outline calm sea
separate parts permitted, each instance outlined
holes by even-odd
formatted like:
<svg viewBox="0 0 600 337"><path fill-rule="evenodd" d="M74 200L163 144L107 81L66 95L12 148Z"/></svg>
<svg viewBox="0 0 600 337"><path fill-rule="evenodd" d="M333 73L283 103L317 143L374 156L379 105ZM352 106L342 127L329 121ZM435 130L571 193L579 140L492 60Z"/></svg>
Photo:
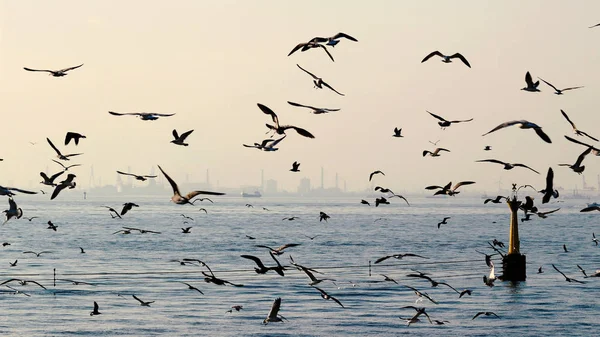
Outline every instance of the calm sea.
<svg viewBox="0 0 600 337"><path fill-rule="evenodd" d="M27 336L204 336L367 336L430 335L443 336L597 336L600 295L600 278L583 278L576 265L591 273L600 268L600 249L592 241L593 231L600 236L599 213L579 213L586 200L572 200L543 206L546 211L560 206L561 210L545 219L535 218L520 225L521 252L527 255L527 281L516 285L499 281L491 288L484 285L482 279L489 271L481 252L493 253L486 242L497 239L508 244L509 214L507 205L484 205L481 199L460 196L440 199L410 198L411 207L397 199L377 208L359 204L358 199L252 198L221 197L195 206L173 204L165 197L125 197L74 199L73 195L62 195L53 202L42 196L30 197L19 195L14 198L25 213L23 218L7 222L0 230L0 241L11 243L0 248L0 282L14 278L37 281L48 289L11 282L10 286L32 296L19 295L4 286L0 287L0 335ZM272 272L262 275L254 273L254 263L239 256L246 253L261 258L267 266L274 265L266 249L254 247L259 244L275 247L288 243L299 243L278 258L288 266L290 253L296 262L324 273L316 276L335 279L335 284L326 280L318 286L340 300L346 308L322 299L303 272L289 268L284 278ZM241 287L215 285L203 282L203 267L172 262L186 258L199 259L207 263L218 277L245 285ZM454 291L442 285L433 289L428 281L406 277L412 269L428 273L433 279L449 283L458 290L472 289L472 296L459 297ZM409 326L398 317L411 317L415 312L406 305L424 306L432 319L450 322L444 325L431 325L426 320ZM276 297L282 297L281 313L288 322L261 324ZM121 219L112 219L104 204L120 210L126 200L140 204ZM409 258L368 265L381 256L413 252L429 259ZM439 304L418 300L414 293L401 285L409 285L430 294ZM161 232L158 234L112 234L125 226ZM551 266L552 263L569 276L587 283L583 284L568 283ZM478 311L493 311L501 318L473 317ZM131 295L153 302L150 307L141 307ZM94 300L99 303L101 315L90 317ZM332 216L328 222L319 222L320 210ZM241 312L225 313L233 305L243 305ZM189 289L181 281L197 286L205 295ZM56 232L46 228L48 219L59 227ZM446 225L436 228L443 216L451 216ZM62 279L88 282L92 285L75 285ZM24 251L50 251L37 257ZM383 282L382 273L400 283ZM182 234L181 227L193 226L190 234ZM194 219L184 225L181 213ZM300 217L295 221L281 220L290 216ZM501 265L499 257L494 255L497 267ZM198 210L204 206L209 214ZM8 265L18 259L16 267ZM544 273L536 273L541 265ZM570 252L563 252L564 243Z"/></svg>

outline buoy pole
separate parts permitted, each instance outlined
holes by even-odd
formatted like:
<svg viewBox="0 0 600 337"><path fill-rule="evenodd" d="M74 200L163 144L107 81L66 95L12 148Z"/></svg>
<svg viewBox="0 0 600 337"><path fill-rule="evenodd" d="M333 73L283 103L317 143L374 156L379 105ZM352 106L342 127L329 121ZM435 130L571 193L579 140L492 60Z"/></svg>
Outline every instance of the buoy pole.
<svg viewBox="0 0 600 337"><path fill-rule="evenodd" d="M508 253L503 258L503 272L502 279L506 281L525 281L526 277L526 259L525 255L520 254L520 243L518 225L518 212L521 202L516 199L516 185L513 183L513 194L512 199L507 199L507 203L509 207L511 214L509 234L509 242Z"/></svg>

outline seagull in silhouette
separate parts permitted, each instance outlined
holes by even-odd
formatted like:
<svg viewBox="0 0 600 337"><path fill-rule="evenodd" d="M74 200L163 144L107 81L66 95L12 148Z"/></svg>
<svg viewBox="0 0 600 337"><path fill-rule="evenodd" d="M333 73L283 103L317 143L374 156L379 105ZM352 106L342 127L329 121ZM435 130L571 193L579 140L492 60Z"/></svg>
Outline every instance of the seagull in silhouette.
<svg viewBox="0 0 600 337"><path fill-rule="evenodd" d="M296 216L291 216L293 217L286 217L281 220L285 220L292 221L298 219L300 218Z"/></svg>
<svg viewBox="0 0 600 337"><path fill-rule="evenodd" d="M66 136L65 137L65 146L69 144L72 139L76 145L78 145L81 138L85 138L87 137L79 133L73 132L67 132Z"/></svg>
<svg viewBox="0 0 600 337"><path fill-rule="evenodd" d="M266 274L268 271L272 270L278 273L280 276L284 276L284 272L285 268L281 265L272 252L271 251L269 252L273 260L277 263L277 267L266 267L258 257L250 255L239 255L243 258L251 260L255 262L257 266L254 269L257 274Z"/></svg>
<svg viewBox="0 0 600 337"><path fill-rule="evenodd" d="M483 160L478 160L475 162L486 162L495 163L503 165L505 170L510 170L514 168L515 167L521 167L529 169L534 172L538 174L539 174L539 172L526 165L518 163L509 163L494 159L487 159Z"/></svg>
<svg viewBox="0 0 600 337"><path fill-rule="evenodd" d="M37 256L35 257L40 257L41 254L44 254L51 253L51 251L42 251L38 253L39 252L29 251L25 251L27 252L23 252L23 254L33 254Z"/></svg>
<svg viewBox="0 0 600 337"><path fill-rule="evenodd" d="M276 113L272 110L263 104L257 103L257 105L262 112L270 116L273 121L275 125L266 124L267 127L274 132L281 135L285 135L285 131L288 129L292 129L302 136L309 138L316 138L311 133L304 129L295 126L287 125L280 125L278 117ZM264 140L262 145L264 148Z"/></svg>
<svg viewBox="0 0 600 337"><path fill-rule="evenodd" d="M239 305L235 305L231 307L231 309L226 311L226 313L233 313L233 309L234 310L237 312L238 312L243 309L243 306Z"/></svg>
<svg viewBox="0 0 600 337"><path fill-rule="evenodd" d="M373 189L376 191L380 191L382 193L390 193L394 194L395 193L391 190L390 189L379 186L377 186Z"/></svg>
<svg viewBox="0 0 600 337"><path fill-rule="evenodd" d="M393 137L403 137L403 135L401 135L402 128L395 127L394 129L394 133Z"/></svg>
<svg viewBox="0 0 600 337"><path fill-rule="evenodd" d="M326 214L327 213L321 211L319 217L319 221L325 220L327 223L327 221L330 217L330 216Z"/></svg>
<svg viewBox="0 0 600 337"><path fill-rule="evenodd" d="M113 208L109 206L101 206L107 208L111 213L112 214L114 213L116 218L121 218L121 217L118 211L117 211Z"/></svg>
<svg viewBox="0 0 600 337"><path fill-rule="evenodd" d="M99 307L96 301L94 301L93 311L90 312L90 316L100 315L102 313L100 312L99 311Z"/></svg>
<svg viewBox="0 0 600 337"><path fill-rule="evenodd" d="M180 135L179 136L176 130L177 129L173 129L172 134L174 138L175 139L170 142L177 145L187 146L190 144L185 143L185 139L195 130L192 130L185 132Z"/></svg>
<svg viewBox="0 0 600 337"><path fill-rule="evenodd" d="M270 250L270 252L274 254L275 255L279 255L283 254L285 249L298 246L302 244L290 243L281 246L277 248L273 248L265 245L256 245L256 247L262 248L266 248Z"/></svg>
<svg viewBox="0 0 600 337"><path fill-rule="evenodd" d="M307 275L311 282L308 285L313 286L327 280L330 281L335 281L334 279L324 278L318 279L320 278L315 277L312 271L317 272L314 270L298 264L294 262L292 257L290 255L290 259L293 266L294 265L297 269L302 271Z"/></svg>
<svg viewBox="0 0 600 337"><path fill-rule="evenodd" d="M0 284L0 285L4 285L11 282L15 281L24 286L31 283L35 284L42 288L46 290L46 287L35 281L31 280L27 280L12 278L14 279L10 279L1 283Z"/></svg>
<svg viewBox="0 0 600 337"><path fill-rule="evenodd" d="M375 171L371 173L370 172L369 178L369 180L370 182L375 174L380 174L384 176L386 175L382 172L383 171L377 170Z"/></svg>
<svg viewBox="0 0 600 337"><path fill-rule="evenodd" d="M390 204L388 200L384 197L378 197L380 198L376 198L375 202L375 206L377 207L381 204Z"/></svg>
<svg viewBox="0 0 600 337"><path fill-rule="evenodd" d="M79 247L80 251L81 254L85 254L86 253L84 249L85 248Z"/></svg>
<svg viewBox="0 0 600 337"><path fill-rule="evenodd" d="M180 228L182 229L182 233L188 234L191 233L190 231L192 227L188 227L184 228Z"/></svg>
<svg viewBox="0 0 600 337"><path fill-rule="evenodd" d="M472 319L473 320L478 317L482 315L487 316L496 316L494 317L499 318L499 316L493 312L487 311L483 312L479 312L474 315Z"/></svg>
<svg viewBox="0 0 600 337"><path fill-rule="evenodd" d="M367 201L363 199L362 199L360 203L362 204L366 204L366 205L370 206L370 203ZM600 208L599 209L600 211Z"/></svg>
<svg viewBox="0 0 600 337"><path fill-rule="evenodd" d="M461 298L465 295L467 295L471 296L472 294L472 290L468 289L464 289L466 290L461 291L459 295L459 298Z"/></svg>
<svg viewBox="0 0 600 337"><path fill-rule="evenodd" d="M345 95L341 93L336 90L320 78L308 71L303 68L297 64L297 65L300 69L308 74L313 77L313 82L316 88L322 89L323 87L324 86L328 88L333 91L339 95L343 96Z"/></svg>
<svg viewBox="0 0 600 337"><path fill-rule="evenodd" d="M254 143L254 145L241 144L243 145L243 146L257 149L268 152L273 151L277 151L279 148L274 147L277 146L279 142L280 142L286 137L285 133L281 138L277 139L266 139L261 142L263 143Z"/></svg>
<svg viewBox="0 0 600 337"><path fill-rule="evenodd" d="M319 108L311 106L301 104L289 101L288 100L288 104L298 107L302 107L306 108L311 109L313 114L321 114L338 111L341 109L339 109Z"/></svg>
<svg viewBox="0 0 600 337"><path fill-rule="evenodd" d="M552 263L553 268L563 276L567 282L571 283L573 282L577 283L581 283L582 284L586 282L581 281L571 278L568 277L562 272L553 264Z"/></svg>
<svg viewBox="0 0 600 337"><path fill-rule="evenodd" d="M315 286L311 286L320 292L322 298L326 300L332 300L338 304L343 308L344 308L343 304L336 298L330 295L323 290Z"/></svg>
<svg viewBox="0 0 600 337"><path fill-rule="evenodd" d="M404 196L396 194L393 194L390 196L387 197L390 198L396 197L402 199L406 202L409 207L410 205L408 201Z"/></svg>
<svg viewBox="0 0 600 337"><path fill-rule="evenodd" d="M571 87L560 89L556 88L555 86L539 77L538 77L539 79L555 90L555 94L558 95L562 95L563 93L563 91L574 90L574 89L583 88L583 86Z"/></svg>
<svg viewBox="0 0 600 337"><path fill-rule="evenodd" d="M505 201L509 199L503 196L498 195L495 199L489 199L491 198L485 199L484 204L488 204L486 203L491 202L495 204L498 204L502 202L501 200L504 199Z"/></svg>
<svg viewBox="0 0 600 337"><path fill-rule="evenodd" d="M483 136L504 128L515 125L520 124L520 129L533 129L539 137L543 140L548 143L552 143L548 135L543 132L541 127L534 123L530 122L526 120L516 120L512 121L509 121L501 124L496 127L490 131L482 135Z"/></svg>
<svg viewBox="0 0 600 337"><path fill-rule="evenodd" d="M52 159L52 161L58 164L62 167L64 171L68 171L68 169L74 167L81 166L81 164L74 164L66 166L59 161Z"/></svg>
<svg viewBox="0 0 600 337"><path fill-rule="evenodd" d="M55 188L51 196L51 200L52 200L57 197L60 192L66 188L72 189L76 187L76 183L73 181L76 176L73 174L68 174L67 179L66 179L58 184Z"/></svg>
<svg viewBox="0 0 600 337"><path fill-rule="evenodd" d="M553 181L554 175L552 168L550 167L548 170L546 178L546 185L544 189L538 192L544 194L543 198L542 199L542 204L548 203L552 197L557 198L559 197L559 193L558 190L554 189L553 185Z"/></svg>
<svg viewBox="0 0 600 337"><path fill-rule="evenodd" d="M420 308L413 306L405 306L401 308L411 308L415 310L416 310L416 315L411 318L408 323L410 324L411 323L417 322L419 321L418 318L420 315L425 315L431 324L432 322L429 316L426 312L426 308L422 307Z"/></svg>
<svg viewBox="0 0 600 337"><path fill-rule="evenodd" d="M572 122L564 110L561 109L561 113L566 120L568 121L572 128L574 133L578 136L585 136L595 141L599 141L597 138L593 137L586 133L578 129L577 129L576 125ZM587 144L580 143L579 144L585 145ZM567 139L569 139L566 135ZM578 143L577 141L574 142Z"/></svg>
<svg viewBox="0 0 600 337"><path fill-rule="evenodd" d="M190 201L191 199L200 194L211 195L225 195L225 193L218 192L200 191L199 190L190 192L186 195L182 196L177 185L173 179L166 174L162 168L158 165L159 170L160 170L168 181L172 188L173 192L173 196L171 197L171 201L177 204L183 205L184 204L189 204L194 205Z"/></svg>
<svg viewBox="0 0 600 337"><path fill-rule="evenodd" d="M541 265L538 269L538 274L539 274L543 273L543 269Z"/></svg>
<svg viewBox="0 0 600 337"><path fill-rule="evenodd" d="M461 60L464 64L470 68L471 68L470 64L462 54L458 53L452 54L454 55L447 56L438 51L434 51L427 55L421 62L422 63L428 60L432 57L434 56L438 56L442 58L442 62L447 63L451 63L453 58L457 58Z"/></svg>
<svg viewBox="0 0 600 337"><path fill-rule="evenodd" d="M394 258L400 260L404 258L405 257L416 257L425 259L429 259L429 258L419 255L411 253L407 253L405 254L398 254L388 255L377 259L374 263L375 264L376 264L380 263L390 258Z"/></svg>
<svg viewBox="0 0 600 337"><path fill-rule="evenodd" d="M140 206L136 204L131 202L128 202L123 204L123 207L121 212L120 215L124 215L130 210L134 207L138 207Z"/></svg>
<svg viewBox="0 0 600 337"><path fill-rule="evenodd" d="M150 120L151 121L159 119L159 117L167 117L175 115L175 113L171 114L150 113L143 112L141 113L119 113L111 111L109 111L109 114L113 115L118 116L130 115L137 116L142 120L146 121Z"/></svg>
<svg viewBox="0 0 600 337"><path fill-rule="evenodd" d="M280 309L281 303L281 298L276 298L273 303L271 308L267 316L263 322L265 325L271 322L282 322L283 320L287 320L286 318L278 314Z"/></svg>
<svg viewBox="0 0 600 337"><path fill-rule="evenodd" d="M569 252L565 244L562 245L564 246L562 246L565 253L568 253Z"/></svg>
<svg viewBox="0 0 600 337"><path fill-rule="evenodd" d="M588 278L588 276L584 269L579 265L576 265L581 272L583 273L584 277L584 278Z"/></svg>
<svg viewBox="0 0 600 337"><path fill-rule="evenodd" d="M492 150L491 146L485 146L484 149L484 151L488 151Z"/></svg>
<svg viewBox="0 0 600 337"><path fill-rule="evenodd" d="M18 265L17 264L18 260L13 261L15 262L9 262L10 267L14 267Z"/></svg>
<svg viewBox="0 0 600 337"><path fill-rule="evenodd" d="M494 287L494 283L497 279L496 275L495 274L495 267L491 259L488 259L486 254L486 264L490 267L490 271L488 276L483 275L483 278L484 284L490 287Z"/></svg>
<svg viewBox="0 0 600 337"><path fill-rule="evenodd" d="M37 194L37 192L29 191L11 187L0 186L0 195L4 196L8 196L10 197L15 195L13 192L13 191L27 194Z"/></svg>
<svg viewBox="0 0 600 337"><path fill-rule="evenodd" d="M540 90L538 88L538 87L540 83L539 81L533 82L531 74L530 74L528 70L525 76L526 87L525 87L520 90L524 90L530 92L540 92Z"/></svg>
<svg viewBox="0 0 600 337"><path fill-rule="evenodd" d="M158 177L155 175L138 175L130 173L126 173L121 171L116 171L118 174L135 177L135 179L141 181L145 181L148 179Z"/></svg>
<svg viewBox="0 0 600 337"><path fill-rule="evenodd" d="M16 203L11 196L8 200L9 204L9 209L7 210L2 211L4 212L6 216L6 220L4 221L2 225L6 224L10 219L15 218L19 219L21 218L23 214L22 209L18 207Z"/></svg>
<svg viewBox="0 0 600 337"><path fill-rule="evenodd" d="M77 156L83 154L81 153L71 154L63 155L55 146L51 141L49 138L46 138L50 146L54 149L57 154L57 158L61 160L69 160L69 157Z"/></svg>
<svg viewBox="0 0 600 337"><path fill-rule="evenodd" d="M592 242L594 242L597 247L599 243L597 237L596 239L595 233L592 233L593 237Z"/></svg>
<svg viewBox="0 0 600 337"><path fill-rule="evenodd" d="M451 182L449 183L445 186L434 186L436 185L424 187L426 188L425 189L429 190L440 189L433 194L435 195L446 195L453 196L461 192L457 191L456 190L462 186L476 183L472 181L463 181L456 184L452 187L452 183Z"/></svg>
<svg viewBox="0 0 600 337"><path fill-rule="evenodd" d="M194 262L198 263L202 266L206 267L210 274L206 273L207 272L202 271L202 273L205 277L204 276L204 281L208 283L212 283L216 285L220 285L224 286L228 284L229 284L236 287L243 287L243 284L235 284L226 280L222 279L216 277L209 266L201 260L188 258L184 258L183 261L186 262Z"/></svg>
<svg viewBox="0 0 600 337"><path fill-rule="evenodd" d="M444 217L442 221L437 224L438 230L442 224L447 224L447 220L451 218L452 217Z"/></svg>
<svg viewBox="0 0 600 337"><path fill-rule="evenodd" d="M300 43L294 47L290 53L287 55L289 56L298 50L300 50L303 52L310 49L315 48L322 48L327 54L332 61L334 61L333 57L332 56L327 49L326 46L320 44L311 40L311 41L304 43Z"/></svg>
<svg viewBox="0 0 600 337"><path fill-rule="evenodd" d="M186 285L187 285L189 290L194 290L204 295L204 293L196 287L191 285L191 284L184 282L179 282Z"/></svg>
<svg viewBox="0 0 600 337"><path fill-rule="evenodd" d="M432 157L439 157L440 155L440 151L450 152L450 150L443 148L436 148L433 152L426 150L425 149L422 153L423 157L424 157L428 154Z"/></svg>
<svg viewBox="0 0 600 337"><path fill-rule="evenodd" d="M44 180L39 183L50 186L56 186L56 184L54 182L55 179L64 173L64 171L61 171L55 174L50 177L47 176L44 172L40 172L40 175Z"/></svg>
<svg viewBox="0 0 600 337"><path fill-rule="evenodd" d="M145 306L149 307L150 305L151 304L155 302L156 301L150 301L146 302L142 300L135 295L132 295L133 298L139 302L141 306Z"/></svg>
<svg viewBox="0 0 600 337"><path fill-rule="evenodd" d="M585 165L581 165L586 156L590 153L591 153L592 149L593 148L589 147L583 152L579 155L575 163L571 165L569 164L557 164L560 166L566 166L573 170L575 172L579 174L581 174L585 169Z"/></svg>
<svg viewBox="0 0 600 337"><path fill-rule="evenodd" d="M422 298L425 298L435 304L438 304L438 302L437 302L430 297L427 292L422 292L413 287L406 285L402 285L412 290L419 298L418 300Z"/></svg>
<svg viewBox="0 0 600 337"><path fill-rule="evenodd" d="M51 76L56 77L62 77L67 75L67 72L78 68L84 65L80 63L80 65L62 69L58 70L35 69L24 67L24 70L36 72L48 72Z"/></svg>
<svg viewBox="0 0 600 337"><path fill-rule="evenodd" d="M291 167L290 171L295 172L300 172L299 167L300 165L301 164L296 161L293 163L292 164L292 169Z"/></svg>
<svg viewBox="0 0 600 337"><path fill-rule="evenodd" d="M59 281L63 281L68 282L74 285L88 285L93 286L93 284L87 283L87 282L71 280L67 279L58 279Z"/></svg>
<svg viewBox="0 0 600 337"><path fill-rule="evenodd" d="M57 231L57 226L55 225L50 221L47 222L48 226L47 229L51 229L55 231Z"/></svg>
<svg viewBox="0 0 600 337"><path fill-rule="evenodd" d="M317 43L324 43L329 46L335 47L340 41L341 37L351 41L358 42L358 40L351 36L342 32L340 32L330 37L315 37L310 41Z"/></svg>
<svg viewBox="0 0 600 337"><path fill-rule="evenodd" d="M425 279L429 281L431 283L432 287L436 287L441 284L446 286L453 290L457 293L460 294L460 292L453 287L448 284L444 282L439 282L434 280L430 277L421 273L419 274L409 274L405 275L408 277L412 277Z"/></svg>
<svg viewBox="0 0 600 337"><path fill-rule="evenodd" d="M438 125L443 129L450 126L453 123L469 122L473 120L473 118L466 120L459 120L449 121L438 115L432 113L426 110L430 115L439 120Z"/></svg>

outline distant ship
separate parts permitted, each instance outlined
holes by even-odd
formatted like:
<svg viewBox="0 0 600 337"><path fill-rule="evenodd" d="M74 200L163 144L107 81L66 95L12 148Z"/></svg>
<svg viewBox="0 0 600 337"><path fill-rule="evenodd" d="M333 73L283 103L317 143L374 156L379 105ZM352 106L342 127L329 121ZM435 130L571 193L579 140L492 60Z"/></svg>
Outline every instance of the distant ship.
<svg viewBox="0 0 600 337"><path fill-rule="evenodd" d="M253 192L255 193L248 193L242 192L242 197L247 198L257 198L262 197L261 193L258 191Z"/></svg>

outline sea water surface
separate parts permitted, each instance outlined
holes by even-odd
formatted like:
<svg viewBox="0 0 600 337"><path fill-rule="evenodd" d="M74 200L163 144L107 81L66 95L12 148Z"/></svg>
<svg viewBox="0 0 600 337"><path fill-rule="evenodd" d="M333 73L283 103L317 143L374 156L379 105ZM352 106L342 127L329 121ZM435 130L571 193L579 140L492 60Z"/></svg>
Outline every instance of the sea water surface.
<svg viewBox="0 0 600 337"><path fill-rule="evenodd" d="M597 335L600 309L600 278L583 278L576 265L591 273L600 268L600 249L592 241L592 232L600 233L600 214L579 212L586 200L570 200L543 206L543 210L562 208L546 219L537 218L520 224L521 252L527 256L527 281L516 285L498 280L495 287L486 287L481 278L489 272L482 253L493 254L487 243L495 238L508 244L509 214L507 204L483 204L483 199L458 196L451 198L409 198L410 207L397 199L378 207L361 205L356 198L266 198L214 197L214 204L174 205L166 197L89 197L86 201L67 194L51 201L41 197L14 196L25 217L7 222L0 230L0 241L11 243L0 248L0 283L13 278L37 281L48 289L11 282L10 286L31 296L16 293L3 285L0 289L0 335L29 336L361 336L373 335L460 336L588 336ZM304 273L290 267L283 278L273 272L261 275L254 272L254 263L239 256L245 254L258 256L268 267L274 264L266 249L254 247L259 244L275 247L288 243L300 243L277 258L288 266L290 253L296 262L324 273L316 276L334 279L317 285L341 301L345 308L321 298ZM245 285L239 288L205 283L200 272L207 269L198 265L182 265L172 260L199 259L209 265L217 277ZM428 281L405 276L415 270L426 272L435 280L446 282L458 290L472 289L472 295L458 299L458 294L443 285L433 288ZM412 317L416 312L409 305L426 307L431 319L450 322L435 326L424 320L409 326L398 317ZM289 320L282 323L261 324L276 297L282 297L280 314ZM121 219L112 219L104 204L118 209L128 200L140 204ZM389 259L380 264L372 264L378 257L402 253L414 253L428 258ZM161 232L158 234L113 234L125 226ZM405 284L427 293L440 304L417 300L417 296ZM569 283L551 267L552 263L573 279L584 280L585 284ZM500 318L472 317L479 311L494 311ZM99 304L101 315L90 316L94 300ZM156 301L148 307L140 306L132 294L146 301ZM181 281L197 286L205 295L190 290ZM319 222L320 210L332 216L328 221ZM498 274L502 274L500 256L494 256ZM48 219L59 227L56 232L46 228ZM226 313L234 305L243 305L243 311ZM451 217L446 225L436 226L445 215ZM50 251L37 257L24 251ZM76 285L66 280L85 281L92 285ZM383 273L399 283L383 282ZM192 226L190 234L183 234L181 228ZM185 224L181 213L194 219ZM293 221L281 220L292 215L300 218ZM14 268L8 264L19 260ZM536 273L541 265L544 273Z"/></svg>

